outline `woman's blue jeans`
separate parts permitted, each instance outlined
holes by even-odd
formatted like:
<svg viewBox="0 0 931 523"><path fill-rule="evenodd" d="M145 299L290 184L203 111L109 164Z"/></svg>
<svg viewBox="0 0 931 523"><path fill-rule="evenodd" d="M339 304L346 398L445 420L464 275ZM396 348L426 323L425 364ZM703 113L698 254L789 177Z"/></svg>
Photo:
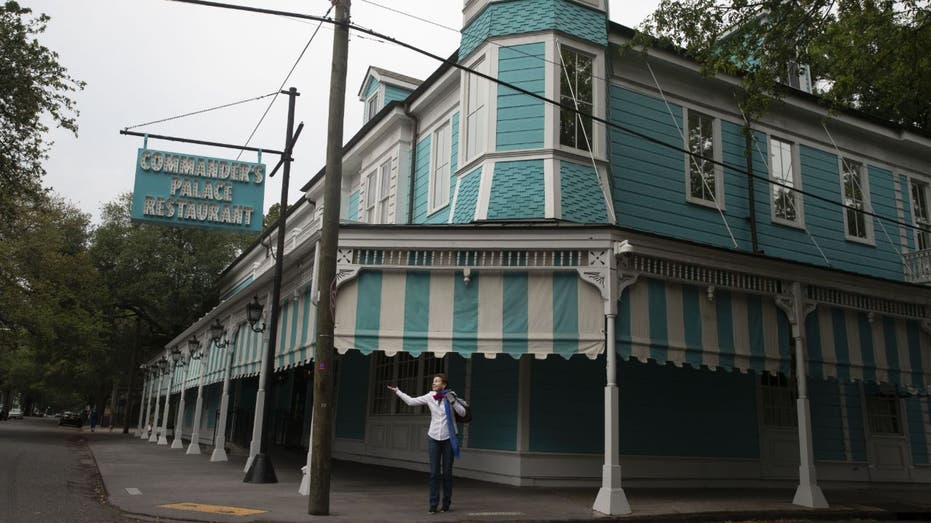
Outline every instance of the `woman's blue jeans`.
<svg viewBox="0 0 931 523"><path fill-rule="evenodd" d="M438 507L439 497L439 481L442 476L443 496L443 508L449 508L451 502L452 488L452 477L453 455L451 443L449 439L440 441L428 437L428 446L430 466L429 486L430 484L429 504L432 509Z"/></svg>

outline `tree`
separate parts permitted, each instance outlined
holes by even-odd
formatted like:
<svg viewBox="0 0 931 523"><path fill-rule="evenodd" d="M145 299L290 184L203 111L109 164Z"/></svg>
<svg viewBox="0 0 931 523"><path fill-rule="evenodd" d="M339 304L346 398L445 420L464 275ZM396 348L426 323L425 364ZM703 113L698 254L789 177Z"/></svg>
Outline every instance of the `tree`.
<svg viewBox="0 0 931 523"><path fill-rule="evenodd" d="M46 29L49 16L30 17L32 10L22 7L15 1L9 0L0 6L0 105L0 222L9 222L23 200L39 201L43 192L40 178L45 174L41 162L47 155L48 145L46 135L49 129L43 122L43 117L49 117L52 123L76 133L78 112L70 95L84 88L84 83L73 79L58 62L58 55L40 44L35 38ZM7 236L0 229L0 242Z"/></svg>
<svg viewBox="0 0 931 523"><path fill-rule="evenodd" d="M810 64L815 90L832 109L855 108L900 125L931 131L931 59L927 52L931 45L931 1L921 0L662 0L657 9L641 26L642 31L634 45L674 45L701 64L706 74L724 73L740 77L744 88L739 103L750 120L757 120L786 92L779 84L791 73L794 64Z"/></svg>

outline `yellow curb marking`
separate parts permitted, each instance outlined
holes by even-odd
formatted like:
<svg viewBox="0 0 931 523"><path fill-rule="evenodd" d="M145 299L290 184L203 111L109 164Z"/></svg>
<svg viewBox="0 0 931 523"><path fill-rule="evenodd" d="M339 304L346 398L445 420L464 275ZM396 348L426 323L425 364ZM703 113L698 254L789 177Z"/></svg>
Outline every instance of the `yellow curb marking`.
<svg viewBox="0 0 931 523"><path fill-rule="evenodd" d="M191 503L181 503L161 505L160 508L165 508L192 511L230 515L243 516L260 514L268 511L237 507Z"/></svg>

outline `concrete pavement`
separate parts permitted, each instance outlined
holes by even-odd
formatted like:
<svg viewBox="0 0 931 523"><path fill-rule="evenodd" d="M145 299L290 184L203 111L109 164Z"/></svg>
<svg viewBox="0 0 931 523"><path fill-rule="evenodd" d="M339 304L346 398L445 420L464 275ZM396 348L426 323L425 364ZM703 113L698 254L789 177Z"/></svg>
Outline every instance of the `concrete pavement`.
<svg viewBox="0 0 931 523"><path fill-rule="evenodd" d="M334 520L339 521L611 521L718 521L791 519L874 520L895 519L905 515L915 519L931 519L931 486L891 485L861 489L824 489L832 508L825 510L810 510L790 504L795 488L758 489L754 488L626 489L634 514L612 519L591 510L596 488L519 488L456 477L452 513L427 514L427 473L338 461L334 461L331 488L331 516L317 518L307 515L307 498L297 495L304 454L282 451L273 458L279 483L262 485L242 483L245 457L232 455L230 463L209 463L210 451L196 457L115 432L103 431L85 434L109 495L109 502L127 514L159 520L229 522ZM233 515L223 506L262 511L253 514Z"/></svg>

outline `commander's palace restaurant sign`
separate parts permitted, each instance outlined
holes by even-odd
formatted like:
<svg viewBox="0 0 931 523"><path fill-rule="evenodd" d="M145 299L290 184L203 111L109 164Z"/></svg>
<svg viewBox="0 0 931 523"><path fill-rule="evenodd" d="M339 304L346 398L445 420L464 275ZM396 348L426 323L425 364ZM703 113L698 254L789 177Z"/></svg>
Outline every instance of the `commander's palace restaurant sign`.
<svg viewBox="0 0 931 523"><path fill-rule="evenodd" d="M143 148L138 150L131 216L133 220L175 226L189 226L215 228L239 231L261 232L265 174L265 164L234 161L152 150Z"/></svg>

